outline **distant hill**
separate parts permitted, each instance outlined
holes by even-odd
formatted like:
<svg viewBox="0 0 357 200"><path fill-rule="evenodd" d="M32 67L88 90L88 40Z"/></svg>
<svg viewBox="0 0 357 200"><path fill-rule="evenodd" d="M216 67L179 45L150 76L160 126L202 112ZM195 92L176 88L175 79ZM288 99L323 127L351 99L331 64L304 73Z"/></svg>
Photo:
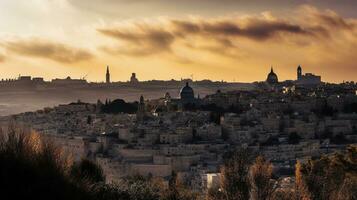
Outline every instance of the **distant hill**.
<svg viewBox="0 0 357 200"><path fill-rule="evenodd" d="M52 107L61 104L66 104L80 100L91 103L95 103L99 99L103 102L107 99L122 99L128 102L138 101L140 96L143 95L147 99L156 99L164 96L166 92L170 93L173 98L178 97L181 86L177 84L176 85L168 86L164 84L146 84L138 86L112 87L108 88L104 87L92 88L78 88L76 89L62 88L50 90L39 90L17 91L0 91L0 115L3 116L42 109L45 107ZM222 91L243 90L249 90L254 88L254 84L244 83L220 84L199 84L193 83L192 86L197 96L198 93L202 97L206 96L206 95L215 93L218 89Z"/></svg>

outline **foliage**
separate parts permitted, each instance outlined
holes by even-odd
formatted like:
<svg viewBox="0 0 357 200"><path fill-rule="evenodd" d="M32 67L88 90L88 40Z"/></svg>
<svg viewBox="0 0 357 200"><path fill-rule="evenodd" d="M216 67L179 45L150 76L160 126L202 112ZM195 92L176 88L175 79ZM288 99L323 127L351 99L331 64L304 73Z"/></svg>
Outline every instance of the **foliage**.
<svg viewBox="0 0 357 200"><path fill-rule="evenodd" d="M288 143L291 144L298 144L300 142L301 138L296 132L293 132L289 134L288 137Z"/></svg>
<svg viewBox="0 0 357 200"><path fill-rule="evenodd" d="M129 194L130 198L130 200L158 200L160 197L161 186L160 184L149 177L145 177L137 175L138 176L133 176L125 178L125 179L118 184L118 187L125 191Z"/></svg>
<svg viewBox="0 0 357 200"><path fill-rule="evenodd" d="M274 180L273 182L273 167L271 163L265 160L262 156L258 156L255 161L255 162L250 168L249 178L251 187L251 192L250 190L252 200L267 200L272 199L273 194L275 189L276 189L276 184Z"/></svg>
<svg viewBox="0 0 357 200"><path fill-rule="evenodd" d="M84 159L79 162L80 163L76 163L72 166L71 170L71 174L72 178L74 178L78 180L84 180L90 183L104 182L105 180L105 178L102 170L100 166L87 159Z"/></svg>
<svg viewBox="0 0 357 200"><path fill-rule="evenodd" d="M224 165L221 170L221 190L225 199L230 200L249 200L250 187L251 187L248 174L251 161L251 157L247 150L242 149L240 150L228 153L225 158Z"/></svg>
<svg viewBox="0 0 357 200"><path fill-rule="evenodd" d="M104 113L118 114L119 113L127 113L131 114L136 113L136 112L138 108L138 104L137 102L131 103L127 103L123 100L121 99L117 99L113 101L106 101L106 103L101 107L101 111Z"/></svg>
<svg viewBox="0 0 357 200"><path fill-rule="evenodd" d="M357 113L357 103L346 103L344 106L343 111L346 113Z"/></svg>
<svg viewBox="0 0 357 200"><path fill-rule="evenodd" d="M39 135L34 133L29 133L16 127L10 127L7 134L2 133L0 140L0 189L2 197L8 197L8 199L91 199L91 195L87 192L86 188L83 188L75 183L67 176L71 166L71 161L65 156L61 150L55 147L52 143L45 139L41 139Z"/></svg>
<svg viewBox="0 0 357 200"><path fill-rule="evenodd" d="M357 198L356 186L357 184L357 147L350 146L345 154L336 154L332 156L325 156L316 160L310 160L306 163L297 163L296 168L296 182L297 194L299 199L323 200L327 199L340 200L344 199L348 200Z"/></svg>
<svg viewBox="0 0 357 200"><path fill-rule="evenodd" d="M169 187L164 189L161 193L160 198L160 200L194 200L198 199L198 194L197 194L193 192L189 189L184 186L177 178L177 176L175 172L174 173L173 171L172 176L169 182Z"/></svg>
<svg viewBox="0 0 357 200"><path fill-rule="evenodd" d="M264 146L270 146L279 145L280 143L278 137L274 136L269 136L267 140L263 143L261 144Z"/></svg>
<svg viewBox="0 0 357 200"><path fill-rule="evenodd" d="M337 112L334 108L329 105L328 104L326 100L322 103L322 105L316 108L312 109L312 110L315 114L321 118L327 116L332 116Z"/></svg>

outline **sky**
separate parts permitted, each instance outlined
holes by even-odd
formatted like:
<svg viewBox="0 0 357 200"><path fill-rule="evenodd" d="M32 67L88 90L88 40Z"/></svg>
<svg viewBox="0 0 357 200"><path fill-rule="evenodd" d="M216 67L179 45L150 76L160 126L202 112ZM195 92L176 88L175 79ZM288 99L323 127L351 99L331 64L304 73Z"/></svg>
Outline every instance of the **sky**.
<svg viewBox="0 0 357 200"><path fill-rule="evenodd" d="M43 77L48 80L70 76L74 78L85 78L90 81L101 82L105 80L106 65L110 65L111 81L127 81L132 72L136 72L139 80L164 80L186 78L197 80L208 79L242 82L264 81L272 66L281 80L291 80L296 78L296 69L299 64L303 67L303 72L321 75L323 80L329 82L357 81L357 1L353 0L30 0L0 0L0 79L15 78L21 75L30 75L36 77Z"/></svg>

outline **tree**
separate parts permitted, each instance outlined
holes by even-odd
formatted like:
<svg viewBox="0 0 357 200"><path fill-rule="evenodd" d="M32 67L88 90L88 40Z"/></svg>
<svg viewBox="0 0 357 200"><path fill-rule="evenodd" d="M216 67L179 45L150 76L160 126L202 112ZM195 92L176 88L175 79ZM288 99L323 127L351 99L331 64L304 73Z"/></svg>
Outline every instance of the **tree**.
<svg viewBox="0 0 357 200"><path fill-rule="evenodd" d="M194 200L198 199L198 195L187 188L178 180L177 175L175 172L172 172L172 175L169 181L169 187L161 192L161 195L160 200Z"/></svg>
<svg viewBox="0 0 357 200"><path fill-rule="evenodd" d="M296 186L297 194L299 199L320 200L331 199L345 199L349 200L356 199L357 197L355 186L357 185L357 146L350 146L344 154L336 154L332 156L324 156L319 159L314 160L310 160L306 163L302 163L298 162L296 166Z"/></svg>
<svg viewBox="0 0 357 200"><path fill-rule="evenodd" d="M225 157L224 165L221 170L221 190L225 200L248 200L250 195L249 193L250 189L249 176L248 178L249 167L251 162L251 158L247 150L243 149L228 153Z"/></svg>
<svg viewBox="0 0 357 200"><path fill-rule="evenodd" d="M222 192L220 188L214 187L212 188L210 188L207 192L206 196L206 200L224 200L225 198L224 199L224 194Z"/></svg>
<svg viewBox="0 0 357 200"><path fill-rule="evenodd" d="M68 174L71 164L68 158L64 155L62 150L46 139L37 134L15 126L11 126L6 134L0 133L0 190L2 198L7 199L52 199L56 200L69 199L91 199L91 193L88 192L87 188L83 188L69 177Z"/></svg>
<svg viewBox="0 0 357 200"><path fill-rule="evenodd" d="M252 200L268 200L272 199L273 194L276 188L276 185L274 180L272 180L273 174L273 167L271 163L265 160L263 156L258 156L255 161L255 162L250 168L249 178L250 182L251 188L250 192Z"/></svg>
<svg viewBox="0 0 357 200"><path fill-rule="evenodd" d="M129 200L156 200L160 199L160 193L161 189L158 184L153 184L152 179L151 177L145 177L137 175L135 176L128 177L123 180L123 181L119 183L118 187L125 191L127 191L130 197Z"/></svg>
<svg viewBox="0 0 357 200"><path fill-rule="evenodd" d="M301 138L296 132L293 132L289 134L288 137L288 143L291 144L298 144L300 142Z"/></svg>
<svg viewBox="0 0 357 200"><path fill-rule="evenodd" d="M90 183L93 183L104 182L105 178L103 172L103 171L100 167L100 166L95 163L91 161L86 159L82 159L79 163L77 163L72 166L71 173L72 177L77 179L78 180L86 181Z"/></svg>
<svg viewBox="0 0 357 200"><path fill-rule="evenodd" d="M105 105L102 106L101 111L104 113L118 114L119 113L127 113L132 114L137 112L138 106L137 102L131 103L127 103L123 100L121 99L117 99L113 101L107 100L106 101Z"/></svg>

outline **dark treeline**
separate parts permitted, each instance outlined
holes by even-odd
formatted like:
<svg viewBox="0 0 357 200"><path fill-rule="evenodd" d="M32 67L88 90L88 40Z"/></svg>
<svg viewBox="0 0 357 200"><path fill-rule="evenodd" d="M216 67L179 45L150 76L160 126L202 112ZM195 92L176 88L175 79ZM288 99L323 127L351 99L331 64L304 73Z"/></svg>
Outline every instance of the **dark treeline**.
<svg viewBox="0 0 357 200"><path fill-rule="evenodd" d="M113 101L107 100L106 101L104 105L102 105L101 110L104 113L115 114L122 113L135 114L138 108L138 102L128 103L121 99L117 99Z"/></svg>

